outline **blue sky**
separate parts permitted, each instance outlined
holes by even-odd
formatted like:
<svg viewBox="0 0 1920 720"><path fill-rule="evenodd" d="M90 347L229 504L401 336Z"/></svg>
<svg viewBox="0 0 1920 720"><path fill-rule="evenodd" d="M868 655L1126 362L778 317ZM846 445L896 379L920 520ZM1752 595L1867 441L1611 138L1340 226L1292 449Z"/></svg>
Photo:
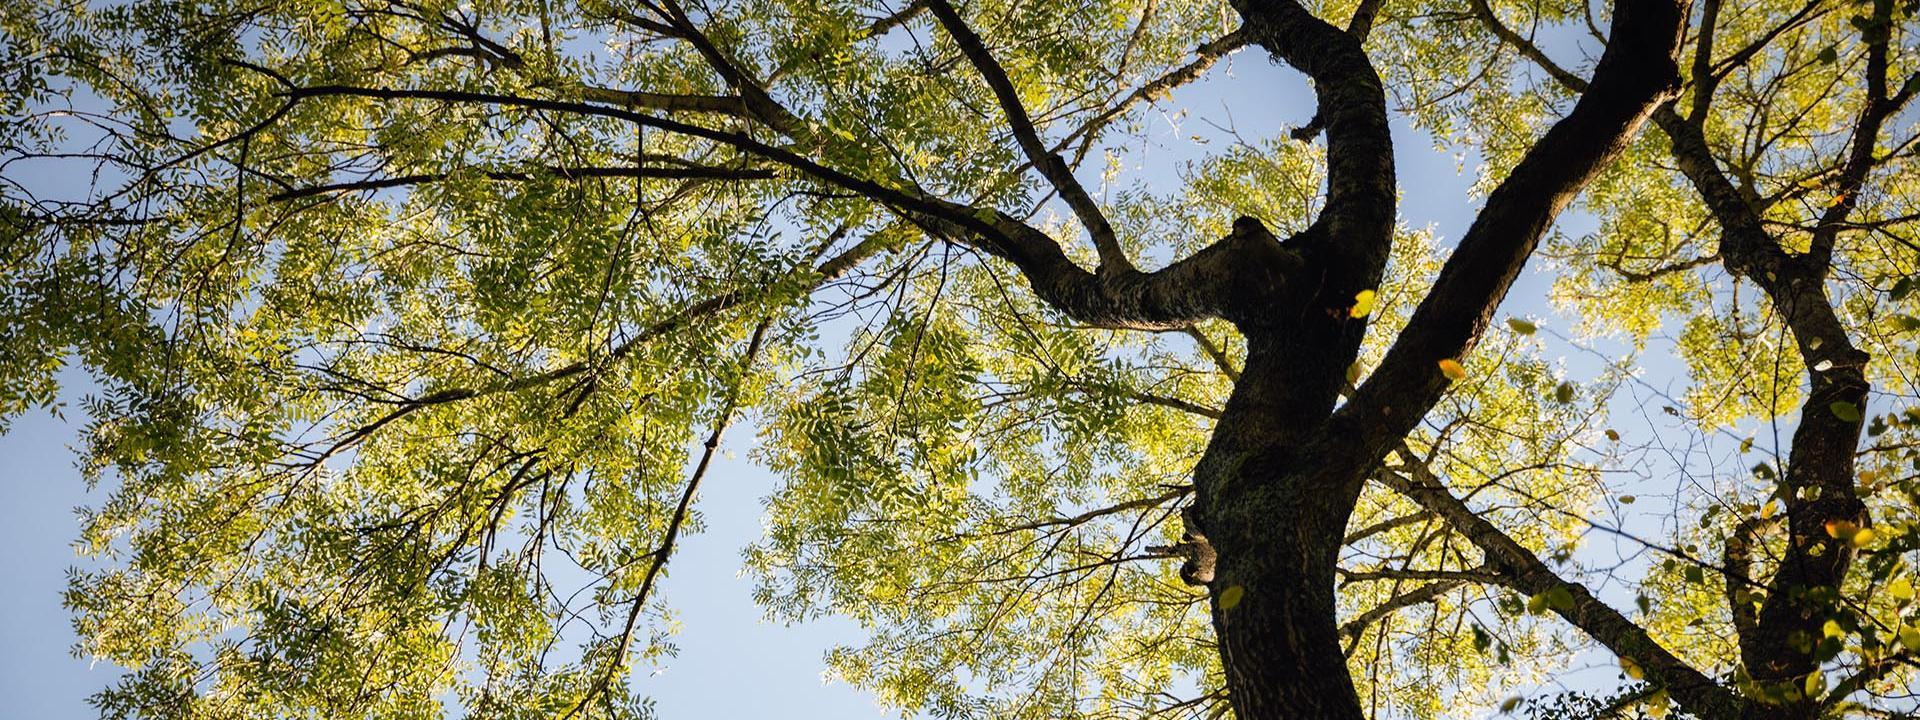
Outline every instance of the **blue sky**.
<svg viewBox="0 0 1920 720"><path fill-rule="evenodd" d="M738 427L727 438L731 453L710 474L699 501L708 530L684 539L662 591L680 615L679 654L658 674L636 679L634 686L655 699L663 717L674 719L777 714L797 718L884 717L869 697L843 685L822 683L822 653L835 644L859 640L859 629L845 620L826 620L791 628L765 623L751 599L752 581L738 576L740 550L759 536L762 498L773 490L773 477L743 459L754 435L752 427ZM64 720L94 717L84 697L112 680L116 671L70 655L74 639L60 601L67 569L79 562L69 544L77 533L74 507L99 502L100 496L88 494L72 463L79 418L36 412L14 419L10 433L0 437L0 544L0 575L9 581L0 590L0 697L6 698L8 716ZM1223 139L1219 127L1232 126L1248 137L1277 135L1311 116L1314 102L1301 78L1256 50L1244 52L1215 68L1203 82L1178 92L1168 107L1192 110L1182 121L1152 111L1148 130L1155 143L1137 151L1143 173L1170 183L1175 164L1207 149L1187 139L1194 135ZM1400 211L1408 225L1434 227L1446 245L1458 239L1477 204L1466 197L1473 166L1462 176L1453 153L1434 151L1432 140L1401 125L1396 127L1396 145L1404 196ZM1502 314L1549 315L1543 301L1547 279L1535 266L1524 277ZM69 371L64 397L69 409L86 389L83 376ZM37 180L50 186L78 184L82 178L53 175Z"/></svg>

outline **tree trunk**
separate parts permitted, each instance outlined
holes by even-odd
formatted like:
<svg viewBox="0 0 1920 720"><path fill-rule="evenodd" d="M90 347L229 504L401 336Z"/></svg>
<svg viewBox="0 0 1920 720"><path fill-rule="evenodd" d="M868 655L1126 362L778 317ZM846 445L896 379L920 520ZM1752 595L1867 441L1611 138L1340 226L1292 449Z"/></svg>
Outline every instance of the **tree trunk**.
<svg viewBox="0 0 1920 720"><path fill-rule="evenodd" d="M1239 548L1222 556L1212 591L1213 620L1232 706L1242 720L1292 718L1360 719L1364 717L1339 641L1333 581L1337 546L1316 532L1299 532L1316 525L1309 518L1289 517L1281 512L1270 527L1276 537L1257 547Z"/></svg>
<svg viewBox="0 0 1920 720"><path fill-rule="evenodd" d="M1212 614L1231 705L1242 720L1297 718L1357 720L1363 716L1339 640L1334 583L1337 557L1357 493L1321 486L1321 478L1309 482L1316 459L1300 450L1324 425L1356 348L1361 322L1339 314L1315 313L1281 330L1247 329L1250 356L1196 473L1196 504L1188 518L1190 529L1211 547L1213 564L1200 577L1209 578Z"/></svg>

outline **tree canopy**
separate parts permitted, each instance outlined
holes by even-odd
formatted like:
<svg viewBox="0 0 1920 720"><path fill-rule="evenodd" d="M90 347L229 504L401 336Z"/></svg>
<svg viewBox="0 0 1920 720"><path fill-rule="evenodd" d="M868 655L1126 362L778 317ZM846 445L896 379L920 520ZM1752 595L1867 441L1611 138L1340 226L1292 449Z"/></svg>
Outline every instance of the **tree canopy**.
<svg viewBox="0 0 1920 720"><path fill-rule="evenodd" d="M851 617L871 635L826 657L827 671L903 713L937 717L1426 718L1467 716L1777 718L1906 716L1920 665L1920 378L1919 24L1912 0L1442 0L631 0L22 1L0 8L0 420L59 400L58 370L75 362L100 384L84 404L83 469L103 494L84 514L80 545L99 567L75 572L66 596L85 654L129 669L94 702L112 718L633 718L652 714L634 668L669 661L673 610L660 596L678 540L700 528L698 492L730 424L781 479L745 565L771 618ZM1309 78L1318 107L1301 127L1252 128L1167 177L1145 177L1122 157L1155 113L1233 54L1283 64ZM1398 118L1478 160L1472 225L1446 244L1402 221L1391 128ZM1618 657L1619 682L1559 696L1539 690L1578 651ZM1552 317L1499 309L1524 267L1552 270ZM1657 432L1622 435L1612 415L1653 409ZM1572 347L1599 358L1578 375L1554 355ZM1681 362L1650 371L1653 346L1672 346ZM1271 90L1216 76L1231 97Z"/></svg>

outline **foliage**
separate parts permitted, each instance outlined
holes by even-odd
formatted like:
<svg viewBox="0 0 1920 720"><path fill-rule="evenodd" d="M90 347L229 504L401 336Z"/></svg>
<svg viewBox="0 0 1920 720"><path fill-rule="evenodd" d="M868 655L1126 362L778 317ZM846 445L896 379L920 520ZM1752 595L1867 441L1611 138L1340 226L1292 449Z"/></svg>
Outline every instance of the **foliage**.
<svg viewBox="0 0 1920 720"><path fill-rule="evenodd" d="M1176 182L1127 173L1155 110L1255 38L1240 16L1250 10L1199 0L975 0L955 10L998 64L972 56L940 2L732 0L720 3L138 0L118 6L29 1L0 9L0 421L62 398L53 375L70 360L103 389L85 400L84 470L103 498L85 512L82 551L98 561L67 592L85 653L129 669L95 699L104 717L649 717L645 693L628 679L673 654L671 609L654 593L677 537L699 529L695 491L729 423L758 432L753 459L773 469L765 536L744 554L773 618L850 617L872 632L825 658L833 675L902 713L937 717L1216 717L1232 710L1216 632L1241 585L1195 586L1185 574L1202 460L1257 364L1248 328L1225 312L1157 324L1092 321L1056 297L1008 226L1061 247L1077 265L1110 270L1112 250L1076 197L1094 197L1121 255L1161 268L1247 234L1238 217L1289 239L1321 229L1337 178L1332 127L1240 139L1181 168ZM1714 711L1676 692L1675 668L1695 668L1740 702L1830 714L1901 710L1920 654L1919 173L1914 172L1915 9L1907 2L1758 2L1696 11L1675 103L1585 187L1579 215L1539 251L1553 272L1554 316L1492 320L1505 286L1491 289L1458 351L1419 358L1423 381L1445 393L1366 465L1334 575L1337 625L1357 695L1377 717L1464 717L1538 690L1570 657L1618 652L1621 688L1503 705L1533 717ZM1479 161L1477 189L1494 194L1571 109L1608 38L1606 14L1581 2L1326 3L1311 9L1354 26L1400 116ZM1475 248L1388 220L1384 272L1338 307L1265 307L1262 313L1331 313L1363 327L1344 395L1393 375L1395 341L1415 334L1443 276ZM1803 258L1831 247L1814 280L1787 301L1688 168L1690 126L1774 249ZM1790 678L1757 676L1744 656L1769 595L1793 593L1805 628L1778 635L1814 664ZM1824 412L1849 426L1843 486L1802 482L1791 437ZM1672 666L1594 630L1590 585L1677 660ZM1839 582L1775 587L1788 557L1845 553ZM1834 348L1859 348L1860 399L1832 399ZM1409 489L1426 481L1488 528L1472 527ZM1094 189L1060 180L1061 167L1106 164ZM1826 520L1816 501L1859 498L1858 512ZM1487 543L1511 542L1532 564L1501 557ZM1809 335L1821 306L1839 335Z"/></svg>

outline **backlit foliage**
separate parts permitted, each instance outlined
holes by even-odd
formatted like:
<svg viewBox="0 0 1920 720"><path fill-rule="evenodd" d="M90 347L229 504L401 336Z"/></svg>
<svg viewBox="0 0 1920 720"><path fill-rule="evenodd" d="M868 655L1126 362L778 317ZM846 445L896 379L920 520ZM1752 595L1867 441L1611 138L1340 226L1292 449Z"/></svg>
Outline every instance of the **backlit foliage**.
<svg viewBox="0 0 1920 720"><path fill-rule="evenodd" d="M800 168L802 162L911 196L923 193L1034 222L1089 267L1096 257L1052 187L1030 171L993 94L920 2L765 0L546 3L515 0L138 0L122 4L25 0L0 11L0 422L63 397L53 375L71 361L100 385L84 402L83 468L96 491L78 540L93 569L75 572L66 595L85 653L130 671L95 699L105 717L649 717L644 668L671 663L673 609L654 592L678 535L700 529L694 489L726 425L779 480L745 564L772 619L853 618L871 637L827 653L825 670L902 714L960 718L1215 717L1228 712L1205 589L1183 583L1176 551L1196 465L1245 358L1242 338L1222 320L1161 332L1087 328L1041 301L1012 265ZM1542 247L1553 306L1525 309L1461 358L1446 397L1388 457L1384 476L1433 477L1531 552L1624 610L1677 656L1754 698L1810 691L1744 682L1722 566L1733 538L1752 526L1753 578L1767 576L1786 542L1771 514L1809 368L1770 299L1721 265L1720 225L1670 159L1671 141L1650 125ZM979 0L960 7L1003 67L1035 125L1093 188L1126 248L1147 267L1210 245L1250 215L1283 236L1306 228L1323 203L1325 146L1272 127L1189 148L1176 177L1143 177L1134 154L1191 81L1262 94L1212 64L1268 62L1244 44L1231 6L1199 0ZM1830 609L1835 633L1817 638L1833 710L1910 707L1920 619L1912 588L1920 501L1920 291L1914 113L1891 116L1824 286L1849 338L1871 356L1868 407L1810 409L1865 417L1857 483L1874 531ZM1383 482L1370 484L1353 516L1337 582L1344 647L1361 698L1377 717L1483 717L1592 653L1589 638L1552 615L1562 597L1517 593L1461 531ZM1789 252L1808 250L1861 107L1870 3L1759 1L1723 8L1705 138ZM1367 43L1399 117L1458 153L1487 191L1577 95L1492 27L1517 28L1580 78L1604 45L1605 11L1578 2L1384 2ZM1350 383L1372 372L1433 282L1454 239L1402 223ZM1599 704L1665 713L1665 696L1626 679L1619 693L1506 707L1541 717ZM1891 77L1915 83L1914 7L1894 4ZM1344 23L1356 2L1312 8ZM637 112L711 133L636 122Z"/></svg>

